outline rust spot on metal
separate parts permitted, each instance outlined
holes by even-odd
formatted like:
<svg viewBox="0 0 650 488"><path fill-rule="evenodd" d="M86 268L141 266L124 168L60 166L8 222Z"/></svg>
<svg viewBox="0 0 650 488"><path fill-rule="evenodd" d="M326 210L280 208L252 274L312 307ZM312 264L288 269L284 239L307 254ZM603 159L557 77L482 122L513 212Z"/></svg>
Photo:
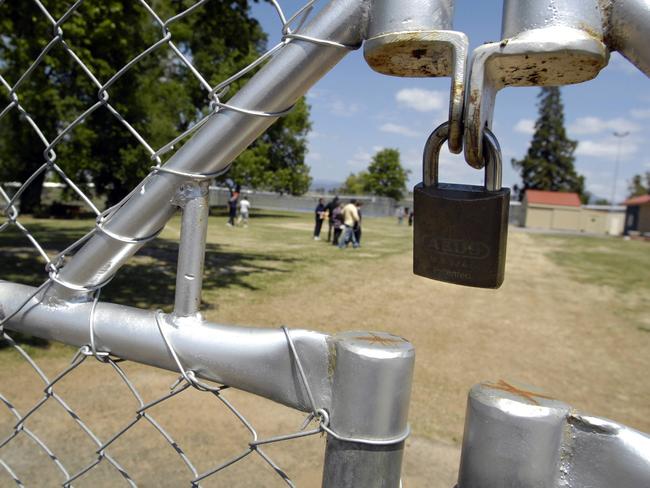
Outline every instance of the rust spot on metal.
<svg viewBox="0 0 650 488"><path fill-rule="evenodd" d="M483 383L482 386L494 389L503 391L523 398L532 404L537 405L541 405L535 398L535 397L544 399L555 400L553 397L547 396L539 393L521 389L514 386L510 384L505 381L500 379L496 384L487 383Z"/></svg>
<svg viewBox="0 0 650 488"><path fill-rule="evenodd" d="M334 376L336 368L337 358L336 349L335 345L333 341L328 341L327 346L328 344L328 378L332 379Z"/></svg>
<svg viewBox="0 0 650 488"><path fill-rule="evenodd" d="M475 104L480 100L481 96L481 91L478 89L473 89L472 91L471 89L469 100L470 98L470 104Z"/></svg>
<svg viewBox="0 0 650 488"><path fill-rule="evenodd" d="M414 58L419 59L426 56L427 52L427 50L425 49L413 49L411 54Z"/></svg>
<svg viewBox="0 0 650 488"><path fill-rule="evenodd" d="M448 43L433 32L405 32L383 35L366 41L364 49L364 57L371 68L379 73L397 76L424 77L447 76L451 71L451 51Z"/></svg>
<svg viewBox="0 0 650 488"><path fill-rule="evenodd" d="M405 339L397 337L384 337L371 333L367 336L362 336L354 337L355 340L363 341L373 345L377 345L390 346L390 345L404 342L408 342Z"/></svg>
<svg viewBox="0 0 650 488"><path fill-rule="evenodd" d="M603 41L603 37L601 33L597 31L591 26L587 24L583 23L580 23L578 27L586 33L591 37L601 42Z"/></svg>
<svg viewBox="0 0 650 488"><path fill-rule="evenodd" d="M615 435L618 433L618 429L614 426L608 423L596 424L587 417L579 416L581 415L572 414L567 417L567 422L579 430L592 434L611 435Z"/></svg>

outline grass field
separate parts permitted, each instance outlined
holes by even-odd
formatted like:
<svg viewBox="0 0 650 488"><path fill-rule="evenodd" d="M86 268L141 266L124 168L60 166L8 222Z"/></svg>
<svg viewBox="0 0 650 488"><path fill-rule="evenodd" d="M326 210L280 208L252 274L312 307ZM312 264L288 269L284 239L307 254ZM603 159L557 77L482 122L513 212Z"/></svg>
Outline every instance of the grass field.
<svg viewBox="0 0 650 488"><path fill-rule="evenodd" d="M417 359L410 417L413 433L407 444L404 471L405 487L452 487L455 479L467 391L474 383L502 378L535 385L581 410L614 419L646 432L650 431L650 313L650 244L619 239L532 234L511 228L505 284L497 291L455 287L411 275L411 229L390 219L366 219L361 250L341 250L311 239L311 215L258 213L248 228L228 228L223 217L210 218L204 297L206 318L216 322L272 327L285 326L335 332L346 330L384 330L405 337L416 345ZM241 432L205 394L190 392L155 412L156 418L169 429L204 470L243 442ZM173 219L157 241L137 255L105 290L102 299L149 308L168 308L173 301L176 250L180 220ZM132 418L134 405L107 367L90 360L56 388L105 437ZM144 486L176 486L184 471L174 452L144 427L111 446L111 452L142 478ZM323 439L307 439L268 449L300 486L319 486ZM0 278L34 284L43 281L43 267L20 234L0 234ZM23 412L43 394L32 372L13 351L0 351L0 367L13 373L4 377L0 389ZM53 407L28 421L58 448L66 462L80 467L79 452L88 447L80 437L62 433L69 420ZM299 422L301 416L235 391L228 394L268 434L291 432ZM24 220L48 249L59 250L92 225L89 221ZM283 486L250 456L244 464L234 466L204 486ZM175 376L127 363L128 372L147 399L162 395ZM0 449L0 457L20 466L25 479L56 481L56 474L37 467L38 456L26 455L11 445ZM29 350L50 374L61 370L73 351L67 347L52 345L46 349L29 345ZM111 486L112 475L106 466L88 476L80 486ZM0 409L0 438L11 425L11 417ZM0 486L10 486L10 480L0 468Z"/></svg>

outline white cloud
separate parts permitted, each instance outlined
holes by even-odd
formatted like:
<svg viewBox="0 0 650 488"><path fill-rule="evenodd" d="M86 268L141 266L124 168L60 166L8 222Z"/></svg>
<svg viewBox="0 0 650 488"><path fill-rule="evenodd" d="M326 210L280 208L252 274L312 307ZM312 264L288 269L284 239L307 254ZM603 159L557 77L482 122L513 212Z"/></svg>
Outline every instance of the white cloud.
<svg viewBox="0 0 650 488"><path fill-rule="evenodd" d="M314 161L320 161L322 160L322 156L320 153L316 152L311 152L311 150L308 154L307 158Z"/></svg>
<svg viewBox="0 0 650 488"><path fill-rule="evenodd" d="M647 108L643 109L634 109L630 111L630 113L634 118L641 119L650 119L650 108Z"/></svg>
<svg viewBox="0 0 650 488"><path fill-rule="evenodd" d="M597 141L588 140L580 141L575 152L576 155L600 158L614 158L617 156L619 148L619 141L612 138ZM623 142L620 146L620 156L623 157L635 154L639 148L637 144L633 142Z"/></svg>
<svg viewBox="0 0 650 488"><path fill-rule="evenodd" d="M533 134L535 130L535 121L531 119L520 119L513 128L515 132L526 134Z"/></svg>
<svg viewBox="0 0 650 488"><path fill-rule="evenodd" d="M343 117L349 117L353 115L358 112L360 108L359 104L353 103L347 103L341 100L337 99L329 103L329 109L331 114Z"/></svg>
<svg viewBox="0 0 650 488"><path fill-rule="evenodd" d="M641 129L637 124L629 120L619 117L607 120L597 117L589 116L576 119L568 128L569 132L576 134L595 134L608 131L625 132L635 132Z"/></svg>
<svg viewBox="0 0 650 488"><path fill-rule="evenodd" d="M447 93L440 91L428 90L417 88L411 88L407 89L403 89L397 92L395 98L400 104L421 112L429 112L439 110L446 108L448 95Z"/></svg>
<svg viewBox="0 0 650 488"><path fill-rule="evenodd" d="M372 155L369 151L365 150L366 149L359 148L355 154L346 162L348 166L354 169L362 169L366 167L369 163L371 161Z"/></svg>
<svg viewBox="0 0 650 488"><path fill-rule="evenodd" d="M386 123L380 126L380 131L390 133L402 135L408 137L417 137L421 134L407 127L392 123Z"/></svg>

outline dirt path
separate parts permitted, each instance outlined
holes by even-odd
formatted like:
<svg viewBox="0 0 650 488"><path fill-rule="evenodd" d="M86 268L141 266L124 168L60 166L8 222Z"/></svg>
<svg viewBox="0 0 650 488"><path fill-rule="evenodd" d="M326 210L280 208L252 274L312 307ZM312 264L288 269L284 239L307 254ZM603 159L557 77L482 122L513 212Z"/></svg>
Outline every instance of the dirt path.
<svg viewBox="0 0 650 488"><path fill-rule="evenodd" d="M411 275L411 256L406 254L382 260L380 265L373 261L360 263L357 269L342 270L323 267L311 286L302 286L291 294L262 301L232 310L224 307L210 317L218 321L305 327L332 332L355 329L390 331L411 340L416 346L417 356L411 420L416 435L453 442L461 441L466 393L473 384L486 380L505 378L535 385L582 410L617 420L644 431L650 431L650 388L646 377L650 366L650 334L628 326L623 317L616 315L616 294L608 288L575 283L544 255L544 251L527 233L513 232L510 237L506 282L499 291L464 288L431 281Z"/></svg>

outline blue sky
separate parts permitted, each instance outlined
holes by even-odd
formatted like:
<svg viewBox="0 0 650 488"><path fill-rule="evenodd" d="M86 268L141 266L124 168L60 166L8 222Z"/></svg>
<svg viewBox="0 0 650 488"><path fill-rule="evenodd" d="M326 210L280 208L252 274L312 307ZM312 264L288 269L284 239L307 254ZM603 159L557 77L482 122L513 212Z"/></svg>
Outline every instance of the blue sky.
<svg viewBox="0 0 650 488"><path fill-rule="evenodd" d="M309 139L308 163L315 181L343 181L350 173L365 169L375 151L386 147L399 148L403 165L411 170L410 186L420 181L422 148L429 133L447 117L450 78L398 78L377 74L366 65L361 49L350 54L318 83L308 94L313 126ZM607 66L594 81L562 88L567 134L579 142L576 157L577 170L586 177L587 189L596 195L610 199L612 193L617 142L612 131L630 131L622 144L616 196L617 201L624 199L628 182L634 174L650 171L650 80L618 54L613 53ZM522 157L527 150L537 113L536 100L539 88L505 88L498 93L493 128L501 144L504 160L504 185L511 186L518 182L518 176L511 168L509 159ZM500 40L502 2L488 1L457 0L454 29L465 32L470 37L470 50L483 43ZM469 168L460 155L441 154L441 181L481 184L482 172ZM270 45L279 38L279 21L271 5L254 3L253 12L270 35ZM305 1L281 0L281 5L289 16Z"/></svg>

